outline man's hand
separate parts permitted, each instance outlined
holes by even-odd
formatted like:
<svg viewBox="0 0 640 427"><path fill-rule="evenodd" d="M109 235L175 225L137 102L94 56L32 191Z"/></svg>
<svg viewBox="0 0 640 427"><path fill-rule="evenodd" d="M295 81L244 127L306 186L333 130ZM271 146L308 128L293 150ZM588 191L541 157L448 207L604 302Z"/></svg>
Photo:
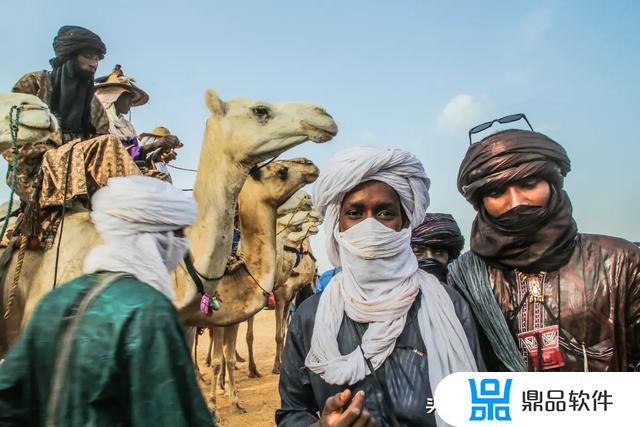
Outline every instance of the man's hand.
<svg viewBox="0 0 640 427"><path fill-rule="evenodd" d="M173 135L167 135L154 142L154 144L157 144L157 147L162 148L166 151L182 147L184 145L180 141L177 136Z"/></svg>
<svg viewBox="0 0 640 427"><path fill-rule="evenodd" d="M170 150L170 151L160 153L154 160L157 160L165 163L169 163L171 161L176 159L177 158L177 154L174 150Z"/></svg>
<svg viewBox="0 0 640 427"><path fill-rule="evenodd" d="M357 392L353 399L347 408L343 409L351 396L351 391L348 389L331 397L326 400L322 413L321 419L314 425L325 427L346 427L350 426L359 427L376 427L375 421L367 409L364 407L365 393L362 391Z"/></svg>

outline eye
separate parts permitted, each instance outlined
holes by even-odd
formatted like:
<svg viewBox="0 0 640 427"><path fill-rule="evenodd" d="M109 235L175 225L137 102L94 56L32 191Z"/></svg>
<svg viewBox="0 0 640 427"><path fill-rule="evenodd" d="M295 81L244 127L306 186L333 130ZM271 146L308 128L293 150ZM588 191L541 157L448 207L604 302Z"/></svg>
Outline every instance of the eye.
<svg viewBox="0 0 640 427"><path fill-rule="evenodd" d="M503 188L494 188L496 189L492 189L488 190L485 194L485 197L496 198L502 196L505 192L506 190Z"/></svg>
<svg viewBox="0 0 640 427"><path fill-rule="evenodd" d="M260 120L267 120L271 118L271 112L269 108L265 106L256 106L251 109L251 110L254 116Z"/></svg>
<svg viewBox="0 0 640 427"><path fill-rule="evenodd" d="M345 216L346 216L349 218L356 218L360 216L361 214L359 210L355 209L350 209L345 212Z"/></svg>
<svg viewBox="0 0 640 427"><path fill-rule="evenodd" d="M444 256L448 255L448 252L444 249L436 249L433 251L433 255L438 256Z"/></svg>
<svg viewBox="0 0 640 427"><path fill-rule="evenodd" d="M383 210L379 212L378 215L379 216L383 218L394 218L396 217L396 213L390 210Z"/></svg>
<svg viewBox="0 0 640 427"><path fill-rule="evenodd" d="M279 169L277 173L278 177L282 180L286 180L288 177L288 168L284 167L280 169Z"/></svg>
<svg viewBox="0 0 640 427"><path fill-rule="evenodd" d="M521 181L519 184L520 187L524 189L531 189L535 187L539 184L540 180L540 179L536 177L532 177Z"/></svg>

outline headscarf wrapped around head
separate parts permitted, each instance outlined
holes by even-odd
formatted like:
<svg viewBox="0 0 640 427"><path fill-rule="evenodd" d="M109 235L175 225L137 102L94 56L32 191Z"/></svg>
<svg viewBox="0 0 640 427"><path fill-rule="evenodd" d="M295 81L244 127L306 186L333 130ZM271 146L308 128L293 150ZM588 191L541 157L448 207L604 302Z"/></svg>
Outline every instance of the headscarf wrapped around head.
<svg viewBox="0 0 640 427"><path fill-rule="evenodd" d="M450 214L440 213L427 213L423 222L417 227L413 229L411 241L412 247L421 247L442 248L448 250L450 257L450 261L458 257L464 245L464 238L455 220Z"/></svg>
<svg viewBox="0 0 640 427"><path fill-rule="evenodd" d="M489 136L470 146L459 170L458 179L458 190L471 203L478 212L472 227L470 248L488 263L501 268L517 268L526 272L553 271L565 264L573 251L577 227L572 215L572 207L568 196L563 189L564 178L570 170L570 161L563 147L545 135L536 132L523 130L506 130ZM551 194L546 206L518 206L497 217L492 217L485 209L482 200L484 195L494 189L503 188L529 177L540 177L549 183Z"/></svg>
<svg viewBox="0 0 640 427"><path fill-rule="evenodd" d="M563 185L563 179L570 170L570 161L564 148L559 144L543 134L526 130L517 130L513 129L496 133L485 138L481 141L470 146L460 167L458 175L458 190L477 210L485 191L532 176L539 176L556 185L557 189L561 189Z"/></svg>
<svg viewBox="0 0 640 427"><path fill-rule="evenodd" d="M172 185L155 178L140 176L110 178L107 186L97 191L92 198L92 220L104 243L94 248L84 260L84 273L91 273L102 271L116 271L129 273L171 298L173 294L169 274L183 257L187 248L186 238L177 236L173 233L195 223L197 211L195 203L191 197Z"/></svg>
<svg viewBox="0 0 640 427"><path fill-rule="evenodd" d="M428 189L431 183L425 172L422 163L412 154L406 151L398 149L383 149L371 147L358 147L339 151L329 162L329 166L322 171L313 188L313 198L314 206L323 217L327 235L327 250L330 261L336 266L340 265L338 246L334 236L334 229L338 223L341 204L344 197L347 193L361 183L374 180L386 183L395 190L398 195L405 214L413 228L420 224L423 219L429 203Z"/></svg>
<svg viewBox="0 0 640 427"><path fill-rule="evenodd" d="M374 369L378 369L395 349L396 340L404 329L409 311L417 298L421 297L418 318L420 332L427 349L430 385L434 389L445 376L456 371L476 371L476 364L463 328L456 314L451 300L444 288L434 276L418 269L418 264L410 246L411 233L408 227L396 232L374 218L366 218L346 230L339 230L340 207L346 194L361 183L374 180L386 183L396 191L405 214L413 228L422 222L429 201L428 194L429 180L420 161L412 154L403 150L362 147L338 152L321 173L313 188L314 206L325 219L328 257L335 266L342 266L342 271L332 278L331 285L322 292L316 313L310 347L305 359L305 366L329 384L352 385L364 379L368 370L365 358L369 359ZM347 355L341 353L336 340L345 315L356 322L369 324L359 347ZM436 423L440 427L447 424L436 416Z"/></svg>
<svg viewBox="0 0 640 427"><path fill-rule="evenodd" d="M62 26L54 39L53 46L56 57L50 60L53 69L51 73L52 89L50 103L51 111L57 118L62 132L78 133L87 139L95 135L95 129L91 121L91 104L94 95L93 74L80 69L74 55L85 49L94 51L103 57L106 52L106 47L98 35L85 28L77 26Z"/></svg>
<svg viewBox="0 0 640 427"><path fill-rule="evenodd" d="M65 62L75 54L82 50L91 50L104 57L107 51L106 47L99 36L88 29L78 26L68 25L60 28L53 42L53 48L56 56L49 61L53 67L58 66Z"/></svg>

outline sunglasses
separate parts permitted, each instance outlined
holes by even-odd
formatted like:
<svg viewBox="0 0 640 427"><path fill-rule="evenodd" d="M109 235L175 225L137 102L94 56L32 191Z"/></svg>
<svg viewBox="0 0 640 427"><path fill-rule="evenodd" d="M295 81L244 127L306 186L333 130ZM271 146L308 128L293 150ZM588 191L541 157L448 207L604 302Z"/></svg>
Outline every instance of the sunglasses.
<svg viewBox="0 0 640 427"><path fill-rule="evenodd" d="M503 124L514 122L519 120L524 119L531 130L534 131L532 127L526 116L522 113L517 113L519 114L515 114L504 116L504 117L480 124L474 127L469 130L469 141L472 146L472 135L483 131L491 127L494 123L498 123Z"/></svg>

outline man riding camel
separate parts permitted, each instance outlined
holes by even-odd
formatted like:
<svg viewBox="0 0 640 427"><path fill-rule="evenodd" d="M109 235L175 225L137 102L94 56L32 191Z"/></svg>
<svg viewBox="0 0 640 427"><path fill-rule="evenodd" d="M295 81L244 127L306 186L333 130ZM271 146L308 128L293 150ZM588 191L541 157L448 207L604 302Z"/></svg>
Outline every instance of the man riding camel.
<svg viewBox="0 0 640 427"><path fill-rule="evenodd" d="M98 188L106 185L108 178L118 176L139 175L140 171L120 141L109 134L109 118L99 100L94 94L94 77L98 63L106 53L106 48L99 36L87 29L76 26L62 26L53 42L55 57L49 61L53 69L28 73L15 84L12 91L35 95L49 106L50 110L57 118L61 133L61 147L51 142L24 145L18 151L18 171L16 182L16 192L22 200L42 207L59 206L76 198L87 200L89 195ZM11 152L5 152L4 157L11 161ZM11 183L11 175L6 182Z"/></svg>
<svg viewBox="0 0 640 427"><path fill-rule="evenodd" d="M170 160L175 157L174 149L182 146L178 138L170 133L167 128L155 128L152 134L147 133L138 136L134 126L126 117L132 107L144 105L148 102L149 97L146 92L134 84L134 80L124 75L121 65L117 64L110 75L96 79L95 94L105 108L109 122L109 133L118 138L129 152L131 156L144 174L152 176L170 182L170 175L161 159ZM155 167L155 161L162 170Z"/></svg>
<svg viewBox="0 0 640 427"><path fill-rule="evenodd" d="M153 176L168 182L173 182L168 167L168 163L178 158L175 149L184 146L171 132L168 128L160 126L155 128L149 132L146 132L139 135L139 141L141 148L146 151L146 166L148 170L148 175ZM164 139L168 139L172 142L174 137L177 144L170 148L165 148L162 144Z"/></svg>

